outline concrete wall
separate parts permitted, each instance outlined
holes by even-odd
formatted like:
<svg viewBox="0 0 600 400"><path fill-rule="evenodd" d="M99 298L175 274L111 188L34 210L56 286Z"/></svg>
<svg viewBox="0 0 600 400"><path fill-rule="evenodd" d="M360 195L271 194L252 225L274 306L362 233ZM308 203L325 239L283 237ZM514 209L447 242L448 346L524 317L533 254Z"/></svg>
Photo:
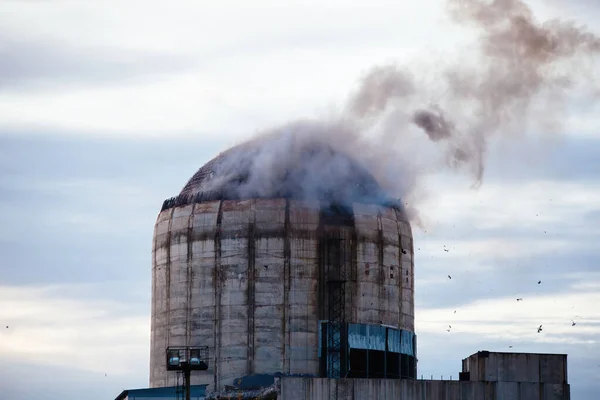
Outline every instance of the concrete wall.
<svg viewBox="0 0 600 400"><path fill-rule="evenodd" d="M150 387L175 385L176 374L165 370L165 351L168 346L209 346L209 371L192 374L192 384L210 384L209 390L220 389L222 385L231 384L234 378L256 373L318 374L318 319L327 319L327 298L324 267L319 252L319 243L323 235L332 235L349 239L351 255L348 259L346 293L346 322L385 324L410 331L414 331L414 285L412 233L405 215L391 208L354 204L355 226L320 226L320 204L279 199L215 201L188 205L165 210L159 214L155 227L153 249Z"/></svg>
<svg viewBox="0 0 600 400"><path fill-rule="evenodd" d="M558 354L503 353L493 352L479 352L463 360L463 372L470 372L470 381L493 381L516 382L549 383L568 383L567 368L567 356Z"/></svg>
<svg viewBox="0 0 600 400"><path fill-rule="evenodd" d="M280 400L328 400L332 399L345 400L361 399L394 400L570 400L570 389L568 385L507 382L470 382L415 380L347 379L336 380L323 378L295 378L287 377L280 380L281 390Z"/></svg>

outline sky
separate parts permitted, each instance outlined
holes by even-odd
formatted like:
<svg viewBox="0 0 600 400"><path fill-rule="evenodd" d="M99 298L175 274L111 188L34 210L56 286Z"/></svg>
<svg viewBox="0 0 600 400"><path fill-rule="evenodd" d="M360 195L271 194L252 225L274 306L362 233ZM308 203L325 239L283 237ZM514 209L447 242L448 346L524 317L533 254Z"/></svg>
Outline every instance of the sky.
<svg viewBox="0 0 600 400"><path fill-rule="evenodd" d="M252 1L140 1L0 0L0 285L0 393L13 400L78 398L94 400L115 398L123 389L148 385L152 229L163 200L177 194L198 167L223 150L263 130L294 119L326 116L341 106L362 75L373 66L391 62L409 65L450 54L470 39L469 33L448 21L442 0L414 2L383 1ZM600 391L600 251L596 242L600 229L600 112L596 103L570 102L561 132L493 141L482 185L474 189L469 178L445 172L430 175L421 184L421 227L415 225L416 327L419 344L419 375L457 379L462 359L479 350L568 353L572 400L594 399ZM539 19L570 18L599 34L600 5L594 0L528 1Z"/></svg>

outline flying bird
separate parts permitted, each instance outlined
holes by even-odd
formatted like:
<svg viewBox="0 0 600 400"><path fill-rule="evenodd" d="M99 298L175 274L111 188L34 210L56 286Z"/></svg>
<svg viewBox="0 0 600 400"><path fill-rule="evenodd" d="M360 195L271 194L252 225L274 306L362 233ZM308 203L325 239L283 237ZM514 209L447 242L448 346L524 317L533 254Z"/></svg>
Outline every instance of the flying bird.
<svg viewBox="0 0 600 400"><path fill-rule="evenodd" d="M540 325L537 329L538 334L539 333L542 332L542 325Z"/></svg>
<svg viewBox="0 0 600 400"><path fill-rule="evenodd" d="M449 274L448 277L449 279L453 279L452 278Z"/></svg>
<svg viewBox="0 0 600 400"><path fill-rule="evenodd" d="M523 301L523 298L518 298L515 300L519 301Z"/></svg>
<svg viewBox="0 0 600 400"><path fill-rule="evenodd" d="M572 326L575 326L576 324L576 322L574 321L572 321Z"/></svg>
<svg viewBox="0 0 600 400"><path fill-rule="evenodd" d="M542 281L540 280L539 279L538 284L541 284Z"/></svg>

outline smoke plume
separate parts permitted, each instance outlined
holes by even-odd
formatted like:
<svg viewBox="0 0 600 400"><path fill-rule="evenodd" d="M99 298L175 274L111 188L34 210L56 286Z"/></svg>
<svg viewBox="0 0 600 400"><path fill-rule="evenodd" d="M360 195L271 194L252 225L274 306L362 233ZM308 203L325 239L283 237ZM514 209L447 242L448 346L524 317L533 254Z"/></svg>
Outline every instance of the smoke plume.
<svg viewBox="0 0 600 400"><path fill-rule="evenodd" d="M462 26L470 27L476 35L476 45L455 64L447 63L438 76L423 79L408 66L388 65L375 67L364 76L339 116L325 120L292 124L270 131L272 140L264 140L258 154L239 154L241 158L249 157L250 177L245 181L261 186L264 193L270 192L269 183L277 181L302 161L302 154L308 143L322 142L329 147L350 155L366 166L387 193L413 203L421 177L439 168L451 168L471 174L475 186L480 185L484 177L486 154L490 138L498 134L512 136L535 130L560 131L568 97L584 82L590 89L597 86L585 67L592 64L600 51L600 38L572 22L556 20L538 22L527 5L521 0L447 0L447 10L452 19ZM325 155L312 158L314 177L302 182L307 194L320 191L344 174L346 164L336 157L329 158ZM437 148L438 159L422 153L415 144L424 140ZM434 85L422 83L433 81Z"/></svg>

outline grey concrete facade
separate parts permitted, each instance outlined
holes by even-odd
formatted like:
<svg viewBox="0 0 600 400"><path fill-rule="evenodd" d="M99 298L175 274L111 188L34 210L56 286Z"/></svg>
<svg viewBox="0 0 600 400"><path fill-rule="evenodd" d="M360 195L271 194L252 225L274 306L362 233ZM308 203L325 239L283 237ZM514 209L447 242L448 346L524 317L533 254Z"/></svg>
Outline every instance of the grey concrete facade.
<svg viewBox="0 0 600 400"><path fill-rule="evenodd" d="M283 377L280 381L280 393L279 400L328 400L332 399L343 400L366 399L389 400L570 400L569 384L551 383L509 382L469 382L422 380L348 379L306 378Z"/></svg>
<svg viewBox="0 0 600 400"><path fill-rule="evenodd" d="M551 383L556 383L560 384L568 382L567 365L567 356L559 354L504 353L492 352L478 352L463 360L462 365L463 372L467 372L471 381L508 382Z"/></svg>
<svg viewBox="0 0 600 400"><path fill-rule="evenodd" d="M328 272L320 251L323 237L343 238L349 255L344 262L348 278L345 302L346 322L387 325L414 332L414 274L412 232L406 216L396 208L356 203L352 205L352 226L328 225L321 220L319 202L304 202L286 199L255 199L250 200L216 200L167 208L159 214L155 227L152 255L152 294L150 388L176 384L176 373L166 371L165 354L167 346L209 346L209 371L193 374L192 384L209 384L209 390L217 390L244 375L264 373L302 374L319 375L318 320L327 319L328 299L324 283Z"/></svg>

